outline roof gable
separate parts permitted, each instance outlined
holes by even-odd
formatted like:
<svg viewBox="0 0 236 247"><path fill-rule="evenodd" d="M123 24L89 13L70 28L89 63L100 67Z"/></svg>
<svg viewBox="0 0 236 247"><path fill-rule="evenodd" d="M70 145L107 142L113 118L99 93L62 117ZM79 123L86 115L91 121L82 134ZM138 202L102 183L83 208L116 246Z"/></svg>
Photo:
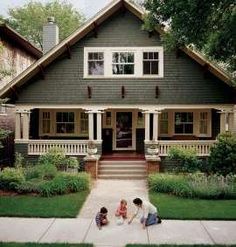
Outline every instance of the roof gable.
<svg viewBox="0 0 236 247"><path fill-rule="evenodd" d="M131 3L127 0L115 0L106 7L99 12L82 26L56 46L48 52L41 58L33 64L18 76L14 79L5 87L0 91L0 96L4 97L8 94L10 90L15 90L16 85L18 88L34 76L39 73L43 73L45 67L46 67L62 54L66 51L70 56L70 47L84 37L90 32L94 30L96 31L97 27L100 25L111 16L118 10L122 8L126 9L132 13L136 16L142 21L144 17L144 12L135 5ZM232 87L231 80L228 75L209 62L201 56L196 52L186 47L182 48L179 48L183 51L190 57L201 65L203 66L220 79ZM157 27L156 31L161 34L165 32Z"/></svg>

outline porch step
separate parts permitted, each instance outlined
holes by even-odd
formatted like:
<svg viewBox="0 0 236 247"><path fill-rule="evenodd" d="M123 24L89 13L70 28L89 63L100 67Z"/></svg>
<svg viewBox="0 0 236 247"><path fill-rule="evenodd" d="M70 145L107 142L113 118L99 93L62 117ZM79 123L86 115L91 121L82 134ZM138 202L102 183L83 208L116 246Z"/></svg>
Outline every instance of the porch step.
<svg viewBox="0 0 236 247"><path fill-rule="evenodd" d="M123 174L118 175L112 174L114 175L98 175L98 178L101 179L127 179L132 180L130 179L135 180L146 179L146 174L145 176L143 175L129 175Z"/></svg>
<svg viewBox="0 0 236 247"><path fill-rule="evenodd" d="M146 162L144 161L132 161L128 160L124 161L125 160L110 161L104 160L99 162L98 173L98 178L103 179L145 179L147 175Z"/></svg>

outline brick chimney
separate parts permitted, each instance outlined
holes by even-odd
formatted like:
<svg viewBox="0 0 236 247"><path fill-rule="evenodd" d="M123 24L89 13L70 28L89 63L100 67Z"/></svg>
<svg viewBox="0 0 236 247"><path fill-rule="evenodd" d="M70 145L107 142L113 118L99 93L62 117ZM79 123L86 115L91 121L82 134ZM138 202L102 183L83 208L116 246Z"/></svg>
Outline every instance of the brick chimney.
<svg viewBox="0 0 236 247"><path fill-rule="evenodd" d="M59 43L59 29L55 21L54 17L48 17L48 22L43 27L43 51L44 55L46 53Z"/></svg>

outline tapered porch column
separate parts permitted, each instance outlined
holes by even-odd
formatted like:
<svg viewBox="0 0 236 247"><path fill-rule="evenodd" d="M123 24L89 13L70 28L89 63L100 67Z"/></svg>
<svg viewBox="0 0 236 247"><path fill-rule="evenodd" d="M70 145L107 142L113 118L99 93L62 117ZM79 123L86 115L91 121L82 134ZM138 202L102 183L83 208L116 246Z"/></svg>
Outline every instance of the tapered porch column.
<svg viewBox="0 0 236 247"><path fill-rule="evenodd" d="M233 129L232 127L232 132L236 134L236 105L234 105L233 110L233 127L232 125Z"/></svg>
<svg viewBox="0 0 236 247"><path fill-rule="evenodd" d="M21 139L21 113L18 111L16 111L15 120L15 139Z"/></svg>
<svg viewBox="0 0 236 247"><path fill-rule="evenodd" d="M150 141L150 113L148 112L143 113L145 114L145 141Z"/></svg>
<svg viewBox="0 0 236 247"><path fill-rule="evenodd" d="M223 133L229 130L229 112L225 110L221 110L220 115L220 133Z"/></svg>
<svg viewBox="0 0 236 247"><path fill-rule="evenodd" d="M154 112L153 115L153 140L156 141L158 140L158 136L159 124L159 116L160 112Z"/></svg>
<svg viewBox="0 0 236 247"><path fill-rule="evenodd" d="M30 111L26 110L21 113L22 114L23 130L23 138L24 140L28 140L29 138L29 134L30 118Z"/></svg>
<svg viewBox="0 0 236 247"><path fill-rule="evenodd" d="M88 112L89 118L88 116L89 126L89 140L94 140L94 117L93 119L94 113L92 112Z"/></svg>
<svg viewBox="0 0 236 247"><path fill-rule="evenodd" d="M102 140L102 116L101 118L102 112L99 112L98 110L97 115L97 140L100 140L98 141Z"/></svg>

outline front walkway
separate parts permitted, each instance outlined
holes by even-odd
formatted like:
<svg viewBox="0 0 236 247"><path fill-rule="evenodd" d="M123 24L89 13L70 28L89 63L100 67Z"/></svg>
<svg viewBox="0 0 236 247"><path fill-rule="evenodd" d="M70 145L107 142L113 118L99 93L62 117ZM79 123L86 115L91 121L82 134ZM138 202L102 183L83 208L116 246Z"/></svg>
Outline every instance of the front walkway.
<svg viewBox="0 0 236 247"><path fill-rule="evenodd" d="M103 247L121 247L128 243L161 244L236 244L236 221L193 221L171 220L163 220L162 224L151 226L143 230L137 218L130 226L125 222L122 226L117 225L114 216L114 212L121 198L127 199L131 209L131 202L134 197L148 198L147 188L144 181L137 180L133 181L103 180L98 180L95 184L87 200L78 217L74 219L59 219L51 218L47 219L33 218L13 218L5 217L0 218L0 241L7 242L30 242L51 243L55 242L82 243L92 243L96 246ZM101 206L106 206L109 212L110 224L99 231L95 224L94 217Z"/></svg>

